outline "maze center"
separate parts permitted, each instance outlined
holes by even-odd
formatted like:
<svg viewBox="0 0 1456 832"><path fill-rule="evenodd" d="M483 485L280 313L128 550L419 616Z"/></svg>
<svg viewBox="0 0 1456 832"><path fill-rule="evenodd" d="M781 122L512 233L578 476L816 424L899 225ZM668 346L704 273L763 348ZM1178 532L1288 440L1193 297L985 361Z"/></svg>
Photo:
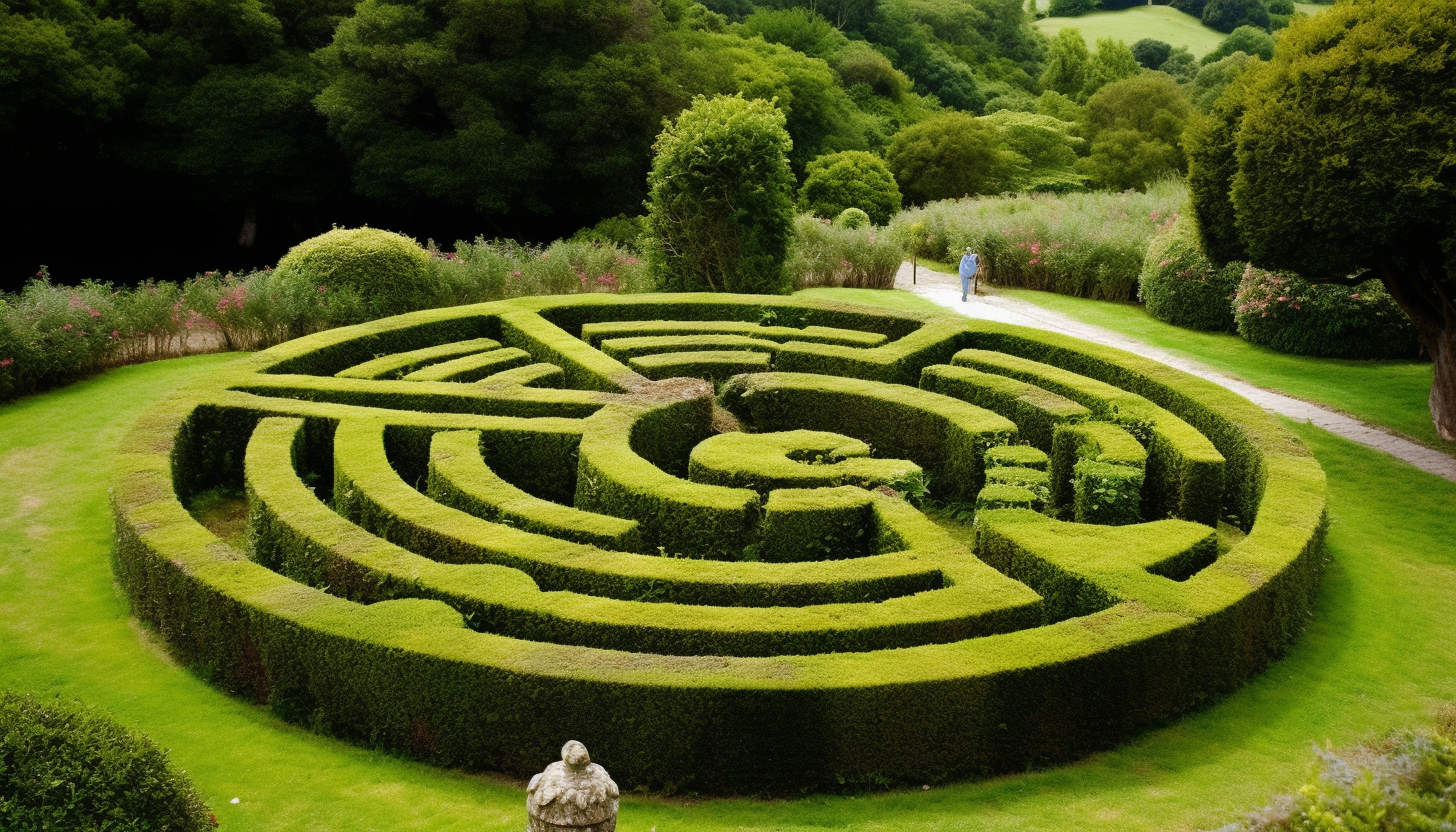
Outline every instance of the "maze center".
<svg viewBox="0 0 1456 832"><path fill-rule="evenodd" d="M1324 474L1299 442L1255 406L1211 385L1125 353L1005 325L788 298L720 295L589 296L526 299L424 312L303 338L247 358L154 409L127 438L116 475L117 572L138 616L158 629L176 655L228 690L320 730L444 764L529 773L568 739L582 740L623 785L751 794L976 776L1075 758L1211 701L1272 662L1300 631L1317 586L1324 515ZM195 496L218 489L246 495L247 544L221 541L187 511Z"/></svg>

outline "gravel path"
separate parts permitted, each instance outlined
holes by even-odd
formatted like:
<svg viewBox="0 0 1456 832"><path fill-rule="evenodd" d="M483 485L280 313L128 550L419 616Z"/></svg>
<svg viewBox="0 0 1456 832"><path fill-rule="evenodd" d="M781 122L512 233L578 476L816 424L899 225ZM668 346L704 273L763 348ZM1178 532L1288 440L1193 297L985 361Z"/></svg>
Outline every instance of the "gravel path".
<svg viewBox="0 0 1456 832"><path fill-rule="evenodd" d="M1209 380L1245 397L1271 412L1318 426L1346 439L1383 451L1422 470L1456 482L1456 458L1345 415L1305 401L1260 388L1218 372L1194 360L1155 348L1137 340L1013 298L981 294L962 304L958 277L919 268L917 283L912 284L911 264L903 262L896 278L896 288L904 289L968 317L1020 325L1061 333L1135 353Z"/></svg>

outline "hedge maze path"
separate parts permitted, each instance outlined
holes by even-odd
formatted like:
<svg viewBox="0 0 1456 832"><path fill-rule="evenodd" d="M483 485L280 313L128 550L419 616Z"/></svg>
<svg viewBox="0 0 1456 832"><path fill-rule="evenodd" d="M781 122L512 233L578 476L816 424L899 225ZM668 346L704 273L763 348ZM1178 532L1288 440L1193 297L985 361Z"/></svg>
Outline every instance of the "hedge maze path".
<svg viewBox="0 0 1456 832"><path fill-rule="evenodd" d="M1269 664L1300 631L1318 581L1324 513L1324 474L1303 447L1260 409L1209 384L1124 353L1011 326L786 298L681 295L536 298L419 313L301 339L253 356L156 407L127 438L116 472L117 572L138 616L158 629L179 658L227 689L327 732L447 764L529 773L567 738L581 739L626 784L721 793L767 793L981 775L1077 757L1210 701ZM214 488L243 495L250 516L246 550L224 544L188 513L193 498Z"/></svg>

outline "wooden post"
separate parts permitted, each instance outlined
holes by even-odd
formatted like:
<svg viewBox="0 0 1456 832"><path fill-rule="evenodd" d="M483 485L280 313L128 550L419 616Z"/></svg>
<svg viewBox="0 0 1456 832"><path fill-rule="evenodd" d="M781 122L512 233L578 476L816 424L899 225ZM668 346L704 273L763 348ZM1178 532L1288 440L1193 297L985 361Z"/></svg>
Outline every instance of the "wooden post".
<svg viewBox="0 0 1456 832"><path fill-rule="evenodd" d="M912 253L912 285L916 285L918 272L917 271L917 256Z"/></svg>

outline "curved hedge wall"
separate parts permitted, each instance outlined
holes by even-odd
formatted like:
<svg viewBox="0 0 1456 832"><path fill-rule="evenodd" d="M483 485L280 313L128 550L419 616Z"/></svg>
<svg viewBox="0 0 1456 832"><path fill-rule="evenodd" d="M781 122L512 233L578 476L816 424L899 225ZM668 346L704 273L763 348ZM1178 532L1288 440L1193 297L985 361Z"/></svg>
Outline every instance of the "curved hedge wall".
<svg viewBox="0 0 1456 832"><path fill-rule="evenodd" d="M156 407L128 435L116 470L117 574L138 616L156 627L182 663L202 667L224 689L331 733L444 764L531 773L568 738L582 739L622 785L721 793L769 793L986 775L1079 757L1227 693L1282 654L1307 619L1321 566L1324 473L1296 439L1257 407L1213 385L1125 353L1008 325L791 298L723 295L597 296L528 299L421 312L301 339L246 358ZM194 495L219 487L247 494L248 545L233 547L188 513ZM948 505L979 505L972 527L919 507L924 495Z"/></svg>

